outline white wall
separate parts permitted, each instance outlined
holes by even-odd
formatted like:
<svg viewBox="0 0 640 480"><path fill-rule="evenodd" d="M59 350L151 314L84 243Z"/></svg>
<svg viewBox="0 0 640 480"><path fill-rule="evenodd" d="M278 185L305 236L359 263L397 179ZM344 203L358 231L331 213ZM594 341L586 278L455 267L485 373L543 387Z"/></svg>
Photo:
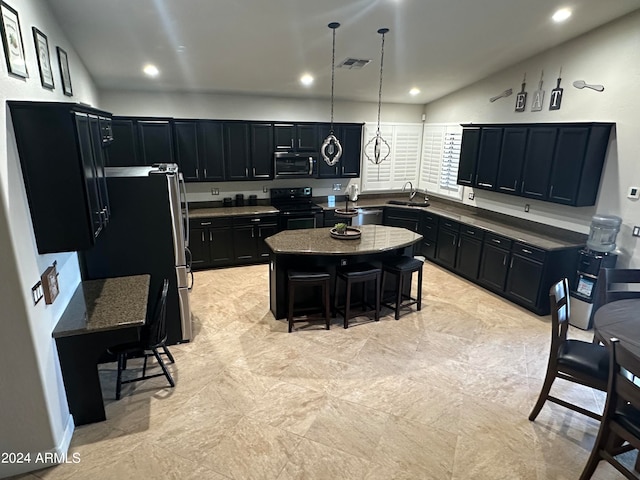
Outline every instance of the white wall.
<svg viewBox="0 0 640 480"><path fill-rule="evenodd" d="M618 215L623 218L623 225L617 240L618 246L622 252L618 265L640 268L640 253L637 248L637 238L631 236L632 225L640 225L639 201L626 198L629 186L640 186L640 164L638 157L640 150L640 96L637 91L640 80L640 13L635 13L551 50L543 53L426 106L426 122L431 123L445 122L508 123L592 121L608 121L616 123L606 161L596 206L575 208L480 190L475 190L475 201L468 200L469 188L465 188L463 203L588 234L591 216L597 213ZM549 92L555 87L560 67L562 71L563 100L560 111L548 111ZM537 89L542 69L544 73L545 104L542 112L530 112L532 92ZM515 93L520 91L523 75L527 75L527 112L515 113ZM599 93L588 89L578 90L571 85L576 80L605 85L605 92ZM513 88L513 95L490 104L489 99L508 88ZM531 204L530 212L525 213L523 204Z"/></svg>
<svg viewBox="0 0 640 480"><path fill-rule="evenodd" d="M37 251L12 126L5 100L71 101L97 104L97 92L84 67L51 13L44 0L9 0L9 4L18 11L24 44L29 77L25 79L9 76L4 58L0 62L0 99L4 102L0 112L0 145L0 279L0 303L2 310L0 325L0 351L3 357L0 372L0 452L61 452L65 452L74 427L68 409L55 346L51 333L80 280L76 253L39 255ZM48 36L55 88L52 92L41 87L31 27L35 26ZM44 299L34 306L31 297L31 287L38 282L42 272L56 260L59 272L60 295L52 305L45 305ZM70 98L63 95L55 50L59 45L68 53L74 96ZM0 464L0 478L39 467L43 465L18 465ZM54 190L63 186L53 185Z"/></svg>

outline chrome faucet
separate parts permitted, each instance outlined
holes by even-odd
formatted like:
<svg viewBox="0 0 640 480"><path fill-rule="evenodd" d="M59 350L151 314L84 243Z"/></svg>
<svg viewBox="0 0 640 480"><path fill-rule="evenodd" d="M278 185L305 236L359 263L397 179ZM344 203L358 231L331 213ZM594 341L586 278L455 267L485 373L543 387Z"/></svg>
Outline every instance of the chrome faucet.
<svg viewBox="0 0 640 480"><path fill-rule="evenodd" d="M416 191L413 186L411 181L407 181L403 186L402 189L403 193L406 189L407 185L409 186L411 190L409 195L409 199L412 200L413 200L417 192Z"/></svg>

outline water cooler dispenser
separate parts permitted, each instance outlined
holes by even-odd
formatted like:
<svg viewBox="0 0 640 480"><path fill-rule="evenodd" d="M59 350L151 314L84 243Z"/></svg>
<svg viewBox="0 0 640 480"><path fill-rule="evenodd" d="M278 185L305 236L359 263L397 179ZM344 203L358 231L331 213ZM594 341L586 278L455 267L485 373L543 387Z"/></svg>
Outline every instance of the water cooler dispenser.
<svg viewBox="0 0 640 480"><path fill-rule="evenodd" d="M622 221L620 217L605 215L593 215L586 249L579 251L579 256L575 281L571 288L571 310L570 323L579 328L587 330L591 328L593 315L593 303L598 279L598 275L601 268L614 268L617 260L617 255L615 251L616 245L615 241Z"/></svg>

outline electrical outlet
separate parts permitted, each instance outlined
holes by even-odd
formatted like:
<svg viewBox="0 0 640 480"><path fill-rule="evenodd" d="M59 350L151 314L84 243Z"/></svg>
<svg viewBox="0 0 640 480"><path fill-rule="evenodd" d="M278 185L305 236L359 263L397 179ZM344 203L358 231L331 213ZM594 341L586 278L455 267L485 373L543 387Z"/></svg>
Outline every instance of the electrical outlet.
<svg viewBox="0 0 640 480"><path fill-rule="evenodd" d="M211 190L211 194L214 195L219 195L219 188L212 188Z"/></svg>
<svg viewBox="0 0 640 480"><path fill-rule="evenodd" d="M35 305L42 299L44 294L43 293L42 284L40 280L39 282L35 284L32 288L32 297Z"/></svg>
<svg viewBox="0 0 640 480"><path fill-rule="evenodd" d="M342 184L338 183L334 184L333 185L333 191L341 191L342 188Z"/></svg>
<svg viewBox="0 0 640 480"><path fill-rule="evenodd" d="M530 206L529 204L525 204L524 207L524 212L529 212Z"/></svg>
<svg viewBox="0 0 640 480"><path fill-rule="evenodd" d="M475 193L473 192L469 192L468 195L468 199L470 200L474 200L475 196Z"/></svg>
<svg viewBox="0 0 640 480"><path fill-rule="evenodd" d="M640 226L635 226L633 227L632 236L639 237L640 237Z"/></svg>
<svg viewBox="0 0 640 480"><path fill-rule="evenodd" d="M263 193L268 193L269 189L268 186L263 186Z"/></svg>

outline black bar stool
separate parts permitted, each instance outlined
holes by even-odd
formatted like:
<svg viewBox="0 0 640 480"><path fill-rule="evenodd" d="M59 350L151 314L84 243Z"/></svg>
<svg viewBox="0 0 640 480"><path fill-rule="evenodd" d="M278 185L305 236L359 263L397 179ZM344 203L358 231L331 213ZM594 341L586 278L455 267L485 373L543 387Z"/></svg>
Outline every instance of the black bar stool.
<svg viewBox="0 0 640 480"><path fill-rule="evenodd" d="M344 329L348 328L350 318L357 316L359 314L351 315L351 296L353 284L362 283L363 287L362 292L362 306L365 310L367 306L366 299L367 282L371 281L375 281L375 303L373 307L369 312L373 311L375 315L375 321L379 321L380 301L381 269L366 263L346 266L337 270L334 299L335 299L335 311L342 314L344 318ZM345 281L345 301L344 308L341 310L337 304L337 296L339 279ZM364 310L363 313L368 311Z"/></svg>
<svg viewBox="0 0 640 480"><path fill-rule="evenodd" d="M311 320L307 317L294 320L294 313L295 293L296 287L313 287L320 286L322 289L322 302L324 310L326 329L330 329L330 298L329 294L330 288L330 273L319 271L318 272L310 271L288 271L288 293L289 297L288 318L288 332L292 333L293 323L307 321Z"/></svg>
<svg viewBox="0 0 640 480"><path fill-rule="evenodd" d="M382 301L383 305L395 310L395 319L398 320L400 315L400 309L417 304L417 311L421 310L423 266L423 261L407 256L398 256L383 260L382 266L382 288L384 288L384 281L387 274L396 275L396 284L394 294L394 301ZM415 298L411 297L411 283L413 272L418 272L418 283L417 294ZM409 295L403 293L405 278L408 273ZM408 301L402 303L403 299Z"/></svg>

